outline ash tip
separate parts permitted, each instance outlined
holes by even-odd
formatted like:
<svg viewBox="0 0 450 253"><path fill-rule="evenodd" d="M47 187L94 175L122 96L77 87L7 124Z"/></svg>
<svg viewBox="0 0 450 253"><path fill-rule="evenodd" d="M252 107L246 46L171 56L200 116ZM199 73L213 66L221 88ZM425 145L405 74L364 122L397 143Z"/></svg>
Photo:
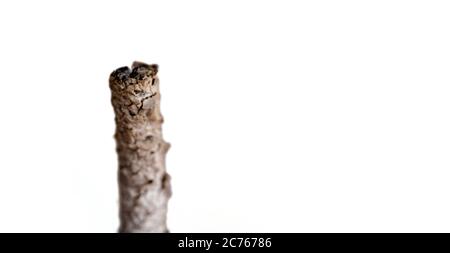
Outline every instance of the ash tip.
<svg viewBox="0 0 450 253"><path fill-rule="evenodd" d="M147 64L142 62L136 61L132 63L131 70L128 66L124 66L117 69L111 73L110 78L117 80L120 82L126 82L128 78L132 78L136 80L143 80L147 78L152 78L157 75L158 71L158 65L156 64Z"/></svg>
<svg viewBox="0 0 450 253"><path fill-rule="evenodd" d="M138 61L134 61L132 64L131 69L132 67L132 72L141 72L145 71L150 72L150 75L153 76L157 74L159 67L157 64L149 64L142 62Z"/></svg>
<svg viewBox="0 0 450 253"><path fill-rule="evenodd" d="M110 76L112 77L110 78L116 78L123 81L126 79L127 79L131 72L130 68L127 66L123 66L113 71Z"/></svg>

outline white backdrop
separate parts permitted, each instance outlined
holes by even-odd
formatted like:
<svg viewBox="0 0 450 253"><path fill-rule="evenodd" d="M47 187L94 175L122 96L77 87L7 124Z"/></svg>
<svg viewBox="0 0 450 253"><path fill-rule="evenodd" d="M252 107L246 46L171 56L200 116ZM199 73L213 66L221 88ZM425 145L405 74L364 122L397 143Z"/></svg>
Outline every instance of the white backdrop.
<svg viewBox="0 0 450 253"><path fill-rule="evenodd" d="M172 232L450 232L450 170L450 3L446 1L111 1L19 1L0 1L0 232L115 232L118 226L117 209L117 165L114 139L114 118L108 86L109 72L134 60L160 64L164 136L172 145L167 158L168 169L173 179L173 196L170 202L169 225Z"/></svg>

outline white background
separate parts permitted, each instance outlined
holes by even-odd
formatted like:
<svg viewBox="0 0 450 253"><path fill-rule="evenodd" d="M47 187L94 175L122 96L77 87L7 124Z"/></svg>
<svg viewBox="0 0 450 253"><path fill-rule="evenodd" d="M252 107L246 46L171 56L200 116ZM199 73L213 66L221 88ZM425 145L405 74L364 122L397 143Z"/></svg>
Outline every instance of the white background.
<svg viewBox="0 0 450 253"><path fill-rule="evenodd" d="M450 232L450 14L450 3L446 1L124 1L30 1L0 1L0 232L115 232L118 226L117 165L114 139L114 118L108 86L109 72L134 60L160 64L164 136L172 145L167 158L168 169L173 179L173 196L170 201L169 226L172 232Z"/></svg>

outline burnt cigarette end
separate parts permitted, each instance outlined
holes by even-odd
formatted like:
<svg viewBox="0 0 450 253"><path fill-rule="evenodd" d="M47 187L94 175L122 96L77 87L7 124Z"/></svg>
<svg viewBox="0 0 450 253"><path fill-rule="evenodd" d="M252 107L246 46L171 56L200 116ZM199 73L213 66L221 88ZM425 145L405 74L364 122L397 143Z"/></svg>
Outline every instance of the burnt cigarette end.
<svg viewBox="0 0 450 253"><path fill-rule="evenodd" d="M124 66L117 69L111 73L110 78L116 79L121 81L125 81L129 76L131 72L130 68L128 66Z"/></svg>
<svg viewBox="0 0 450 253"><path fill-rule="evenodd" d="M141 80L147 77L155 77L158 72L158 65L156 64L147 64L142 62L135 61L132 65L132 70L130 76L131 78L135 78L136 79Z"/></svg>

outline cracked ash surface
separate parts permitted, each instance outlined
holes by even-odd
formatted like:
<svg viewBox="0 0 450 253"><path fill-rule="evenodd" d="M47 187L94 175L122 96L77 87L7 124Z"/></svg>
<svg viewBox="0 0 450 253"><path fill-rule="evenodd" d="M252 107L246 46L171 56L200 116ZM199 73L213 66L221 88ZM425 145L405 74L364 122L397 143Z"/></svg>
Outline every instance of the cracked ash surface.
<svg viewBox="0 0 450 253"><path fill-rule="evenodd" d="M168 201L171 195L170 178L165 169L165 157L170 145L163 140L161 128L163 120L160 110L159 80L157 76L158 66L138 62L134 62L131 69L127 67L121 67L111 73L109 81L112 96L111 100L115 113L116 131L115 136L119 161L119 186L120 220L119 232L168 232L166 221Z"/></svg>

